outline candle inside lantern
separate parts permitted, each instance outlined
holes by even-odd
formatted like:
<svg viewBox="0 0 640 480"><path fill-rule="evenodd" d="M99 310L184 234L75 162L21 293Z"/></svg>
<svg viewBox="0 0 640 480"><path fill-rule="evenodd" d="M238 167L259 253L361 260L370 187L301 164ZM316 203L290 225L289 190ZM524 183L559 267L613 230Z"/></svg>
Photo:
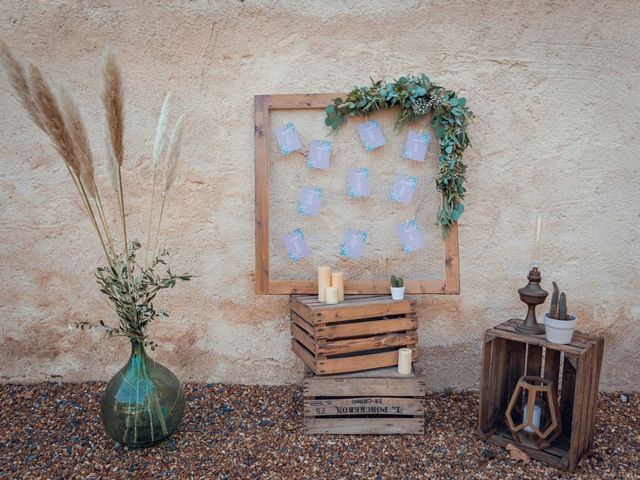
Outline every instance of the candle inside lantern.
<svg viewBox="0 0 640 480"><path fill-rule="evenodd" d="M541 415L542 411L540 405L534 405L532 420L532 424L539 430L541 421ZM528 413L528 404L523 406L523 421L527 421ZM535 431L529 426L524 427L524 431L532 433Z"/></svg>
<svg viewBox="0 0 640 480"><path fill-rule="evenodd" d="M318 268L318 301L325 303L325 292L326 288L331 286L331 271L330 267L326 266L322 266Z"/></svg>
<svg viewBox="0 0 640 480"><path fill-rule="evenodd" d="M338 292L338 288L336 287L327 287L325 290L325 303L329 305L338 304L339 302Z"/></svg>
<svg viewBox="0 0 640 480"><path fill-rule="evenodd" d="M331 286L338 288L338 298L339 302L344 301L344 277L343 272L331 272Z"/></svg>
<svg viewBox="0 0 640 480"><path fill-rule="evenodd" d="M398 351L398 373L400 374L407 375L411 373L412 369L412 350L409 348L400 348Z"/></svg>

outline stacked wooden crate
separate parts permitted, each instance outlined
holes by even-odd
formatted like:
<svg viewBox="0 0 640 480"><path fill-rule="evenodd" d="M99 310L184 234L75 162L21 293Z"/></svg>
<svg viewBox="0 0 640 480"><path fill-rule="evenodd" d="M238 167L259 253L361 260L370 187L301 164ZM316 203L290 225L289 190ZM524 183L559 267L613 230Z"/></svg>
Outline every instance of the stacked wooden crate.
<svg viewBox="0 0 640 480"><path fill-rule="evenodd" d="M353 295L336 305L329 305L318 302L317 296L291 296L290 305L292 348L308 368L304 379L305 433L422 433L424 429L424 381L415 371L409 375L397 374L398 348L411 347L416 361L417 322L414 302L408 300L394 301L389 296L373 295Z"/></svg>
<svg viewBox="0 0 640 480"><path fill-rule="evenodd" d="M575 469L581 458L590 450L594 437L600 375L605 340L599 335L575 331L570 344L562 345L549 342L541 335L526 335L517 331L515 327L522 322L518 319L512 319L486 331L484 337L478 430L483 439L503 447L514 441L504 417L509 400L519 378L523 375L543 377L556 385L562 425L562 433L549 447L537 450L520 445L530 456L553 466L571 471Z"/></svg>
<svg viewBox="0 0 640 480"><path fill-rule="evenodd" d="M329 305L318 302L317 296L292 296L290 303L292 342L292 349L315 374L332 374L352 372L397 365L398 359L397 350L402 347L414 347L414 362L417 342L417 323L415 311L415 303L408 300L394 301L388 296L373 296L355 295L346 298L344 302L336 305Z"/></svg>

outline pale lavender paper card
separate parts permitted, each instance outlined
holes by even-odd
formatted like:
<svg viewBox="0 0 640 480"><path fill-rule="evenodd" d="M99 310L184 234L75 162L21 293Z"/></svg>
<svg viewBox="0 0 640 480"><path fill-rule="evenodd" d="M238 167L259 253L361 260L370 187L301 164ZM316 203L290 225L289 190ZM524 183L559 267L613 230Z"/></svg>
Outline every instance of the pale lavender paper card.
<svg viewBox="0 0 640 480"><path fill-rule="evenodd" d="M283 236L283 238L287 251L289 258L294 261L297 261L307 256L310 252L309 247L305 240L301 229L297 229Z"/></svg>
<svg viewBox="0 0 640 480"><path fill-rule="evenodd" d="M323 193L322 189L317 187L302 187L299 193L299 197L297 207L297 211L302 214L305 215L315 216L319 214L320 206Z"/></svg>
<svg viewBox="0 0 640 480"><path fill-rule="evenodd" d="M282 155L287 155L302 148L301 147L301 143L297 131L292 123L289 123L284 126L276 128L276 135L279 147Z"/></svg>
<svg viewBox="0 0 640 480"><path fill-rule="evenodd" d="M421 232L415 220L410 221L397 226L397 233L405 253L411 253L423 248L426 246Z"/></svg>
<svg viewBox="0 0 640 480"><path fill-rule="evenodd" d="M364 147L367 151L371 151L384 145L385 143L381 128L376 120L371 120L367 122L357 125L358 134L359 133Z"/></svg>
<svg viewBox="0 0 640 480"><path fill-rule="evenodd" d="M392 200L397 201L405 205L409 204L416 189L418 180L417 177L403 174L398 174L395 179L389 197Z"/></svg>
<svg viewBox="0 0 640 480"><path fill-rule="evenodd" d="M404 158L423 162L425 158L430 138L429 134L427 132L419 133L411 130L408 134L403 153Z"/></svg>
<svg viewBox="0 0 640 480"><path fill-rule="evenodd" d="M368 197L370 194L369 169L365 167L366 168L352 169L348 170L348 193L350 198L364 197Z"/></svg>
<svg viewBox="0 0 640 480"><path fill-rule="evenodd" d="M368 234L367 232L361 231L351 228L346 230L343 243L341 244L340 255L349 257L356 260L361 257Z"/></svg>
<svg viewBox="0 0 640 480"><path fill-rule="evenodd" d="M313 140L310 142L309 155L307 167L325 170L329 168L332 147L332 143L328 141L317 140Z"/></svg>

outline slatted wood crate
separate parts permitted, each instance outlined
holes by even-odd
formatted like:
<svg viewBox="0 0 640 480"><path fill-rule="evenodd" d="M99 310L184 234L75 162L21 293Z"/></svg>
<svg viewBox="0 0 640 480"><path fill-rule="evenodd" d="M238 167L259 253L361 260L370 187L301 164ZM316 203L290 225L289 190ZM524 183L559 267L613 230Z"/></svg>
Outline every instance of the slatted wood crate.
<svg viewBox="0 0 640 480"><path fill-rule="evenodd" d="M313 372L320 375L352 372L397 365L398 361L398 349L402 347L413 347L414 362L416 358L415 348L418 339L415 303L408 300L394 301L390 296L370 295L345 296L345 301L335 306L317 302L317 296L290 296L290 310L292 341L292 349Z"/></svg>
<svg viewBox="0 0 640 480"><path fill-rule="evenodd" d="M409 375L401 375L397 373L397 366L363 372L328 376L317 376L307 369L303 383L304 407L304 429L306 434L424 434L425 379L414 372Z"/></svg>
<svg viewBox="0 0 640 480"><path fill-rule="evenodd" d="M576 331L570 345L560 345L548 342L543 335L534 336L521 334L514 329L521 320L513 319L486 331L484 339L481 381L479 422L478 426L480 436L490 442L504 447L509 443L515 443L504 420L504 414L518 379L523 375L541 376L554 382L559 396L559 405L563 433L548 448L540 450L522 447L530 456L555 467L571 471L575 468L583 455L589 451L592 445L597 406L599 381L605 340L601 336Z"/></svg>

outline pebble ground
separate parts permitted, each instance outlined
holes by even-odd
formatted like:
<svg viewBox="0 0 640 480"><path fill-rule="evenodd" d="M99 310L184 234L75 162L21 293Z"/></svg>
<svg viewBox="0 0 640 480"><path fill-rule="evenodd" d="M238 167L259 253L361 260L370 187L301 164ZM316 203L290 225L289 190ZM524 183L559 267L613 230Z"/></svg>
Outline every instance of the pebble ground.
<svg viewBox="0 0 640 480"><path fill-rule="evenodd" d="M475 434L478 404L477 394L466 392L449 394L435 393L426 395L426 435L386 436L304 436L302 428L302 390L296 386L245 386L210 384L190 384L186 386L187 407L183 423L172 437L163 443L146 449L128 449L115 442L104 432L99 415L99 401L104 383L63 384L49 383L32 385L0 385L0 478L43 479L108 479L112 478L159 479L429 479L536 479L544 478L611 479L640 478L640 396L631 395L625 403L618 394L601 394L599 403L594 450L571 475L535 461L528 465L515 464L504 449L481 442Z"/></svg>

